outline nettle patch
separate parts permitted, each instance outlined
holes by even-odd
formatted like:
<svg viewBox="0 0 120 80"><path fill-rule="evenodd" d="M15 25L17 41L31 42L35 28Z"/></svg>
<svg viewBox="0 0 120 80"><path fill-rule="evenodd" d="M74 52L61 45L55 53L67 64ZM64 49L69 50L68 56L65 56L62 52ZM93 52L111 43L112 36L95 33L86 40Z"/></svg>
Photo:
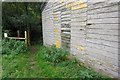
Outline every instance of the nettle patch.
<svg viewBox="0 0 120 80"><path fill-rule="evenodd" d="M24 41L15 40L9 39L3 39L2 42L2 54L16 54L23 53L27 51L27 48Z"/></svg>
<svg viewBox="0 0 120 80"><path fill-rule="evenodd" d="M68 52L60 48L56 48L55 45L50 46L52 47L43 47L42 51L41 55L42 53L43 59L44 59L51 62L58 63L66 60L67 55L68 57Z"/></svg>

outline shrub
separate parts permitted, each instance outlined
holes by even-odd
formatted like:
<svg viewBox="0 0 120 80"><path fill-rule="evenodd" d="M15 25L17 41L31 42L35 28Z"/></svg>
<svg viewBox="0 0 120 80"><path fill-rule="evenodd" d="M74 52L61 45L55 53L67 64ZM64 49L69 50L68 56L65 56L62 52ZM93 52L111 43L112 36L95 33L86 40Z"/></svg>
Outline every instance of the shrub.
<svg viewBox="0 0 120 80"><path fill-rule="evenodd" d="M65 60L67 55L68 55L68 52L60 48L56 48L55 45L50 46L52 47L44 47L42 51L43 58L48 61L56 63L58 63Z"/></svg>
<svg viewBox="0 0 120 80"><path fill-rule="evenodd" d="M27 49L25 43L22 41L15 40L9 39L3 39L2 42L2 54L17 54L22 53L27 51Z"/></svg>

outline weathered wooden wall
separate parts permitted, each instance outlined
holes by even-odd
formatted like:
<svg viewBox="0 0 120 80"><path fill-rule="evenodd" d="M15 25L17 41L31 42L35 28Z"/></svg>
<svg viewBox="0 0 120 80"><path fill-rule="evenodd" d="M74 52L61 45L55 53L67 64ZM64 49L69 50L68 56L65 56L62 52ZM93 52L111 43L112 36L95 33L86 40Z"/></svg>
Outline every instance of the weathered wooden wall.
<svg viewBox="0 0 120 80"><path fill-rule="evenodd" d="M118 7L118 3L116 1L120 1L118 0L112 2L111 0L107 0L93 1L94 2L87 0L78 0L74 1L62 1L50 2L49 0L45 8L42 13L43 23L43 37L44 45L50 45L55 44L57 48L60 48L61 47L65 49L70 51L72 55L75 55L77 59L88 65L89 65L98 71L102 72L111 76L116 77L118 76L118 54L119 56L118 49L120 48L118 45L120 37L120 36L118 33L119 29L118 28L119 23L118 18L119 20L118 13L120 10Z"/></svg>
<svg viewBox="0 0 120 80"><path fill-rule="evenodd" d="M52 17L53 12L53 8L52 4L54 3L48 2L48 4L47 4L45 9L42 14L45 14L43 15L42 16L42 23L44 27L43 28L43 39L44 43L42 44L47 45L51 45L55 42L53 40L54 36L54 32L53 34L54 30L53 32L54 28L53 25L54 27L53 19L53 15Z"/></svg>
<svg viewBox="0 0 120 80"><path fill-rule="evenodd" d="M87 44L87 49L86 49L88 54L89 54L88 58L89 58L93 61L89 61L94 64L92 65L96 68L102 69L104 71L110 74L112 73L114 75L118 75L118 41L119 43L118 38L119 38L118 33L118 11L119 13L118 3L99 2L100 3L93 3L95 4L89 3L88 5L87 20L87 24L91 24L93 25L88 25L87 28L87 40L86 38Z"/></svg>

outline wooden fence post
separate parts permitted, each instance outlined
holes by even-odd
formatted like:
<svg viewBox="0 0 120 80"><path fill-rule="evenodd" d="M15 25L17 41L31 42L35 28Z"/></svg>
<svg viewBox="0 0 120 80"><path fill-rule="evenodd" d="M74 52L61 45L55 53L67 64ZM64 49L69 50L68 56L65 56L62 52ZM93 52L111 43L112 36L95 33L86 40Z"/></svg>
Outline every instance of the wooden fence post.
<svg viewBox="0 0 120 80"><path fill-rule="evenodd" d="M4 36L5 38L9 36L8 35L7 33L4 33Z"/></svg>
<svg viewBox="0 0 120 80"><path fill-rule="evenodd" d="M25 42L27 46L27 32L25 30Z"/></svg>

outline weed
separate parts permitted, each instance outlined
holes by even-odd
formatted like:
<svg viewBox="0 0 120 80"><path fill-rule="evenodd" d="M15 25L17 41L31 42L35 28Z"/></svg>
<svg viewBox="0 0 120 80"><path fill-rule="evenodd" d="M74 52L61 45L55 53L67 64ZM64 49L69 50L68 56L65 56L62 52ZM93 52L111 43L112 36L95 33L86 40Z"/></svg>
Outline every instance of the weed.
<svg viewBox="0 0 120 80"><path fill-rule="evenodd" d="M55 45L52 45L51 48L47 47L44 47L41 53L44 59L51 62L57 63L61 62L65 60L67 55L68 55L68 52L60 48L56 48Z"/></svg>
<svg viewBox="0 0 120 80"><path fill-rule="evenodd" d="M2 42L2 54L12 54L10 53L15 54L17 54L26 52L27 50L25 43L22 41L15 40L9 39L3 39Z"/></svg>

